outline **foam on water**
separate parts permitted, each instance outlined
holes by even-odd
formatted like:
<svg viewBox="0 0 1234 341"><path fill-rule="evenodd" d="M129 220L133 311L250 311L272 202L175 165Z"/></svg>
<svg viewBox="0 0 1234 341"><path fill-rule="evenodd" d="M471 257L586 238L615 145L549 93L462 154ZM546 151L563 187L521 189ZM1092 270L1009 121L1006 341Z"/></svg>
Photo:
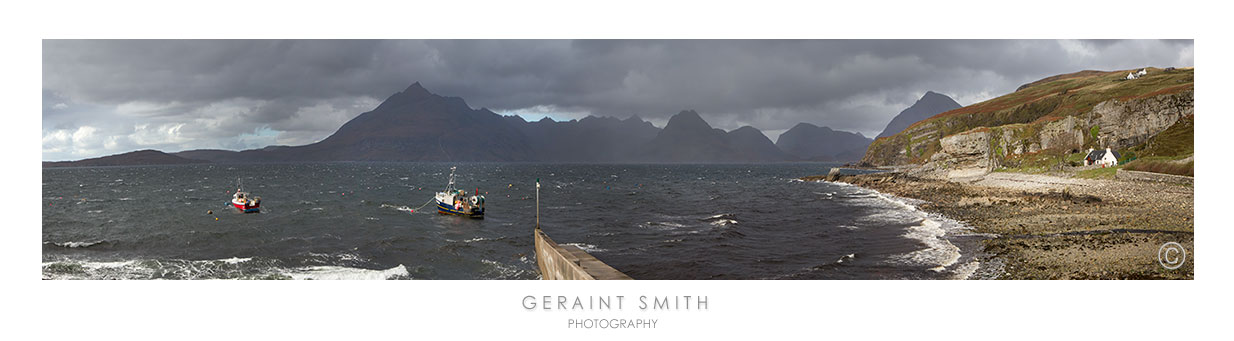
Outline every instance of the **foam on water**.
<svg viewBox="0 0 1234 341"><path fill-rule="evenodd" d="M968 231L969 227L957 221L939 215L921 211L915 206L925 202L920 200L899 197L867 189L871 193L880 200L890 205L894 209L882 211L871 216L877 220L885 219L892 222L904 222L904 219L915 219L907 229L904 237L920 241L926 248L893 257L899 263L931 266L930 271L941 272L948 271L948 267L955 265L962 255L961 249L948 240L948 233ZM959 268L950 270L954 273L967 272L971 274L976 268L970 269L967 263Z"/></svg>
<svg viewBox="0 0 1234 341"><path fill-rule="evenodd" d="M282 274L288 276L293 279L304 280L377 280L400 279L411 279L410 273L404 265L400 264L397 266L389 269L381 270L375 270L337 266L318 266L299 268L285 272Z"/></svg>
<svg viewBox="0 0 1234 341"><path fill-rule="evenodd" d="M607 250L599 248L595 245L582 243L564 243L564 245L570 245L578 247L580 249L589 253L598 252L603 252Z"/></svg>
<svg viewBox="0 0 1234 341"><path fill-rule="evenodd" d="M515 266L487 259L482 259L481 262L488 268L484 271L488 273L488 277L498 279L515 279L523 277L525 275L526 271ZM526 257L522 257L518 260L527 264L530 260Z"/></svg>
<svg viewBox="0 0 1234 341"><path fill-rule="evenodd" d="M92 246L101 243L105 242L105 240L98 240L100 241L88 242L84 242L72 241L57 243L51 243L54 245L62 247L73 248L83 248Z"/></svg>
<svg viewBox="0 0 1234 341"><path fill-rule="evenodd" d="M233 258L223 259L219 260L219 261L230 264L237 264L249 261L253 259L251 257L247 258L231 257Z"/></svg>

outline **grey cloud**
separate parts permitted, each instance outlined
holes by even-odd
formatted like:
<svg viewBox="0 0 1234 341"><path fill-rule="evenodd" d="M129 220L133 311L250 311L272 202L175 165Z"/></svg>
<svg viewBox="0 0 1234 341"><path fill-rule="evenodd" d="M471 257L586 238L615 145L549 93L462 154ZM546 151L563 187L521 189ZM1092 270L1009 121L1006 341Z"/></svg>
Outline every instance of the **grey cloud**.
<svg viewBox="0 0 1234 341"><path fill-rule="evenodd" d="M269 139L285 144L310 143L330 135L339 125L417 80L438 94L465 98L470 105L500 112L526 112L532 108L552 108L554 116L576 118L587 113L623 117L635 114L660 124L682 109L696 109L714 126L728 130L749 124L766 131L782 131L802 121L873 136L896 114L928 90L945 93L965 105L1015 90L1018 85L1048 76L1087 69L1112 70L1151 66L1192 66L1193 42L1184 40L577 40L48 40L43 42L43 135L60 142L65 133L89 126L121 143L139 132L134 127L183 124L178 133L186 142L169 143L169 149L258 147ZM52 152L45 141L45 159L62 159L83 156ZM126 150L99 150L103 155Z"/></svg>

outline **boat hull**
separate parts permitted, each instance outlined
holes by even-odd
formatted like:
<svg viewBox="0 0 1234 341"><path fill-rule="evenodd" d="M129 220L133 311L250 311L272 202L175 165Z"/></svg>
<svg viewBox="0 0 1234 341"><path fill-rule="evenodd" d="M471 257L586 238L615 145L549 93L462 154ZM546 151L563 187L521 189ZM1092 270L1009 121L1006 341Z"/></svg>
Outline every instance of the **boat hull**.
<svg viewBox="0 0 1234 341"><path fill-rule="evenodd" d="M258 213L260 210L260 204L253 206L248 206L244 204L239 204L232 201L232 205L237 209L244 213Z"/></svg>
<svg viewBox="0 0 1234 341"><path fill-rule="evenodd" d="M452 205L448 205L444 203L438 202L437 206L439 214L448 215L466 216L475 219L483 219L484 215L484 210L482 207L474 210L461 210L455 209Z"/></svg>

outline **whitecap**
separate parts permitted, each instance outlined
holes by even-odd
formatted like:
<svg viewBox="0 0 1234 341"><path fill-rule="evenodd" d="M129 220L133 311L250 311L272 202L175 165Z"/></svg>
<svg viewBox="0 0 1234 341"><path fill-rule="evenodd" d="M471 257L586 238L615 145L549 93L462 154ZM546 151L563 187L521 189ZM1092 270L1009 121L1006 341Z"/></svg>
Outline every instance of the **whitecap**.
<svg viewBox="0 0 1234 341"><path fill-rule="evenodd" d="M389 269L381 270L376 270L336 266L318 266L299 268L283 273L285 275L293 279L304 280L377 280L400 279L411 279L410 273L404 265L400 264L397 266Z"/></svg>
<svg viewBox="0 0 1234 341"><path fill-rule="evenodd" d="M104 240L98 240L100 241L88 242L81 242L73 241L58 243L54 243L52 244L61 247L76 248L83 248L95 245L104 242Z"/></svg>
<svg viewBox="0 0 1234 341"><path fill-rule="evenodd" d="M607 250L599 248L597 246L592 244L578 243L566 243L563 245L571 245L577 247L582 250L589 253L603 252Z"/></svg>
<svg viewBox="0 0 1234 341"><path fill-rule="evenodd" d="M250 261L252 259L251 257L247 258L243 258L234 257L230 258L217 260L225 263L232 264L236 264Z"/></svg>

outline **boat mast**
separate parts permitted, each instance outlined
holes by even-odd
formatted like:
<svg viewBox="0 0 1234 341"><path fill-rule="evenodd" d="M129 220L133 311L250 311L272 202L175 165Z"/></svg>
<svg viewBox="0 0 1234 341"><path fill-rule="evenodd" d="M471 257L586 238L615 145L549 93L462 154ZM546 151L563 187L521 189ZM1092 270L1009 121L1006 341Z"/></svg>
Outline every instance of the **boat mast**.
<svg viewBox="0 0 1234 341"><path fill-rule="evenodd" d="M444 191L445 192L449 192L454 189L455 179L455 173L456 167L451 167L451 172L449 177L449 181L447 187Z"/></svg>

